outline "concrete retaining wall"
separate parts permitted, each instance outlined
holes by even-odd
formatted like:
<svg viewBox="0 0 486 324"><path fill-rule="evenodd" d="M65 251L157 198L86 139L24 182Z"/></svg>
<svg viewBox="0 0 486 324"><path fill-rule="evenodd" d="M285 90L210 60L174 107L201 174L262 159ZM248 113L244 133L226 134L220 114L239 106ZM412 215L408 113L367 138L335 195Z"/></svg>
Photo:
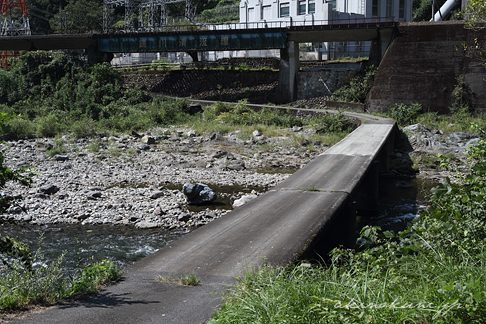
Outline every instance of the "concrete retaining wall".
<svg viewBox="0 0 486 324"><path fill-rule="evenodd" d="M399 36L393 40L384 57L379 67L374 84L369 94L367 102L368 110L374 112L383 112L394 103L403 103L407 104L416 103L422 104L424 111L435 111L441 113L448 113L454 99L453 92L459 76L464 74L464 80L470 90L469 95L473 108L486 108L486 68L470 57L464 52L462 44L467 43L472 44L475 38L484 40L484 30L476 30L466 29L462 23L454 22L441 22L443 23L411 24L402 24L398 27Z"/></svg>

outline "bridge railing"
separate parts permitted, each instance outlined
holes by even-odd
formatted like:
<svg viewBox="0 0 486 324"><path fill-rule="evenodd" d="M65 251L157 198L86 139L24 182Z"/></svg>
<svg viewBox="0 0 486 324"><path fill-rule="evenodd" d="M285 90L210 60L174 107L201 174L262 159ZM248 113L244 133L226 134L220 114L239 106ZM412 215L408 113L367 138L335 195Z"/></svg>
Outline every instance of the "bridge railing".
<svg viewBox="0 0 486 324"><path fill-rule="evenodd" d="M228 23L220 24L205 24L169 25L158 28L146 29L141 29L129 31L123 30L109 30L104 33L135 33L158 32L183 32L214 31L237 30L273 29L293 29L315 27L322 29L347 28L367 28L379 26L383 27L392 26L396 23L395 17L353 18L340 19L322 20L295 20L290 17L288 20L249 22Z"/></svg>
<svg viewBox="0 0 486 324"><path fill-rule="evenodd" d="M73 30L73 29L54 31L32 32L28 37L39 37L56 35L61 37L64 35L68 37L73 35L82 36L97 34L129 34L133 33L186 32L211 31L238 30L273 29L292 29L296 30L311 27L318 29L368 28L377 26L384 27L388 27L393 26L396 22L395 17L356 18L337 19L325 20L316 20L312 19L306 20L295 20L290 17L286 20L250 22L245 22L217 24L198 24L176 25L168 25L155 28L142 28L134 30L112 29L103 32L92 30ZM7 36L0 36L1 37L9 37Z"/></svg>

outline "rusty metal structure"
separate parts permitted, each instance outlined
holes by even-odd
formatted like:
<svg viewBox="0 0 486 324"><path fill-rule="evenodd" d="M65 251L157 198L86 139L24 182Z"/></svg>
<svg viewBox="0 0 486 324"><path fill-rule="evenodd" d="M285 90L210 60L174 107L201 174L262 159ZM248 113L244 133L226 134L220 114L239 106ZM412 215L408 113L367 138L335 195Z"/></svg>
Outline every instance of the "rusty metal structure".
<svg viewBox="0 0 486 324"><path fill-rule="evenodd" d="M185 7L185 18L190 22L192 22L195 16L195 8L193 5L193 0L104 0L103 5L103 27L105 33L110 31L112 22L111 12L113 8L121 6L125 8L124 31L126 32L143 31L155 31L167 24L167 5L170 4L180 2L186 2Z"/></svg>
<svg viewBox="0 0 486 324"><path fill-rule="evenodd" d="M25 0L1 0L0 5L0 21L1 23L0 36L12 36L29 35L31 34L29 20ZM5 68L7 67L9 57L15 57L21 54L17 51L2 51L0 54L0 65Z"/></svg>

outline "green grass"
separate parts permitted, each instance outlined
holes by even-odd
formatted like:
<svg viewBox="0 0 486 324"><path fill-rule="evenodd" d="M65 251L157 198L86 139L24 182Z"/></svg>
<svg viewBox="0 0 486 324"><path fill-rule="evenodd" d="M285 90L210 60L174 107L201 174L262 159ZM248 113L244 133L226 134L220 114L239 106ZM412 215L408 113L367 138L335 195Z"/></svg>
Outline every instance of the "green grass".
<svg viewBox="0 0 486 324"><path fill-rule="evenodd" d="M67 274L64 269L64 258L66 253L61 254L56 260L46 262L42 254L41 248L39 248L32 258L22 259L15 258L6 263L4 258L0 267L0 311L5 312L22 309L26 306L32 304L36 304L51 305L61 300L72 296L97 292L100 286L116 280L120 277L121 273L112 261L105 260ZM36 266L37 263L44 264L41 266Z"/></svg>
<svg viewBox="0 0 486 324"><path fill-rule="evenodd" d="M156 280L164 282L175 282L188 286L195 286L200 284L201 282L199 278L196 277L198 276L192 275L185 275L181 277L176 277L170 276L166 277L158 276Z"/></svg>
<svg viewBox="0 0 486 324"><path fill-rule="evenodd" d="M392 258L382 267L375 268L371 263L362 267L315 266L311 267L295 266L290 268L265 266L239 279L237 284L225 299L225 303L220 312L209 323L378 323L450 323L465 320L484 319L485 303L486 257L473 258L465 254L460 259L453 257L436 247L414 257L405 257L396 264Z"/></svg>

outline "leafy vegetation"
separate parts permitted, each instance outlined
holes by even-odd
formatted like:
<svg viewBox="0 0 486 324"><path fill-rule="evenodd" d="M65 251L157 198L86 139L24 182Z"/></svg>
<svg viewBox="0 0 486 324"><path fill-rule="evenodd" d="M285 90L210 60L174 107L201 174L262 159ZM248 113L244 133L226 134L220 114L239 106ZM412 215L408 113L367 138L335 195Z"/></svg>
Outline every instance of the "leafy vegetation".
<svg viewBox="0 0 486 324"><path fill-rule="evenodd" d="M186 286L196 286L200 284L201 282L199 278L196 277L198 276L192 275L183 275L185 276L177 277L170 276L166 277L159 276L156 278L158 281L167 282L176 282Z"/></svg>
<svg viewBox="0 0 486 324"><path fill-rule="evenodd" d="M22 259L17 256L7 263L3 263L0 274L0 311L9 311L23 308L30 304L52 304L62 299L81 294L96 293L101 286L119 278L121 271L117 270L113 262L105 260L91 265L81 270L68 274L63 270L63 262L65 253L61 254L57 260L47 262L43 256L40 247L32 257L28 246L22 245L29 257Z"/></svg>
<svg viewBox="0 0 486 324"><path fill-rule="evenodd" d="M469 151L467 165L457 165L452 161L443 159L442 166L454 172L452 177L433 189L430 198L430 207L411 223L407 229L396 234L390 231L383 232L377 227L365 227L361 232L360 247L358 251L340 248L331 251L328 265L300 265L288 268L267 266L249 273L240 279L236 287L225 297L226 303L210 323L364 323L483 323L486 318L486 210L483 203L486 196L486 142L482 142ZM486 135L483 130L478 129L482 136Z"/></svg>
<svg viewBox="0 0 486 324"><path fill-rule="evenodd" d="M124 89L121 74L106 63L89 67L82 62L63 53L38 51L28 53L19 58L10 70L0 70L0 112L18 115L7 122L7 127L2 136L7 139L25 138L35 135L46 137L53 137L71 130L76 137L94 136L100 129L122 132L134 130L147 129L156 125L181 122L189 119L189 115L183 112L188 105L186 101L177 101L165 98L153 98L144 91L136 89Z"/></svg>
<svg viewBox="0 0 486 324"><path fill-rule="evenodd" d="M395 119L400 126L406 126L414 123L417 119L422 110L422 106L419 104L415 104L407 105L403 104L396 104L392 105L389 109L389 114L391 118Z"/></svg>
<svg viewBox="0 0 486 324"><path fill-rule="evenodd" d="M332 94L332 100L347 102L358 103L364 103L367 95L370 90L377 72L377 68L373 65L369 66L366 66L360 70L356 76L350 80L349 84L344 85Z"/></svg>

